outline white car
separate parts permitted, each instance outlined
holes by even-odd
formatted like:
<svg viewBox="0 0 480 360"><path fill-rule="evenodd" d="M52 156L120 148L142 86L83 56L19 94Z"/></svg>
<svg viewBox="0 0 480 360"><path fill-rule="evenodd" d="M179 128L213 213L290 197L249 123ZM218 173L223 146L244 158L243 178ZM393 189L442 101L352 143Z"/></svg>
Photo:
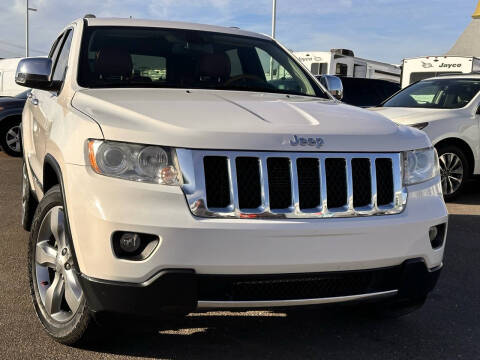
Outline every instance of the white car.
<svg viewBox="0 0 480 360"><path fill-rule="evenodd" d="M435 285L441 270L447 226L447 213L441 191L438 160L427 135L410 127L398 126L382 116L337 102L290 53L270 37L236 29L184 23L87 17L73 22L58 36L48 58L28 58L19 63L16 82L34 88L23 112L22 130L24 143L23 226L31 231L29 259L30 287L35 310L46 331L59 342L74 344L106 312L150 317L220 309L268 309L361 301L377 302L376 308L399 314L419 308ZM290 79L288 86L268 77L272 67Z"/></svg>
<svg viewBox="0 0 480 360"><path fill-rule="evenodd" d="M399 124L413 126L426 132L437 150L440 160L443 192L446 200L452 199L460 193L467 179L473 175L480 175L480 74L441 76L420 81L404 89L393 96L380 106L372 109Z"/></svg>

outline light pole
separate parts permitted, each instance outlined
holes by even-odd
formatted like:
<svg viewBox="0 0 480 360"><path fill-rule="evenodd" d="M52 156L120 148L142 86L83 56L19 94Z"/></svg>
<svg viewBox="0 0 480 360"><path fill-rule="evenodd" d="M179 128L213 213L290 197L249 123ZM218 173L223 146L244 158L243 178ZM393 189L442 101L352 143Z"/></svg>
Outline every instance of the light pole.
<svg viewBox="0 0 480 360"><path fill-rule="evenodd" d="M272 38L275 38L276 26L276 0L273 0L272 9Z"/></svg>
<svg viewBox="0 0 480 360"><path fill-rule="evenodd" d="M28 57L29 57L29 11L37 11L37 9L29 7L29 0L26 0L26 37L25 42L26 40L25 49L25 56Z"/></svg>

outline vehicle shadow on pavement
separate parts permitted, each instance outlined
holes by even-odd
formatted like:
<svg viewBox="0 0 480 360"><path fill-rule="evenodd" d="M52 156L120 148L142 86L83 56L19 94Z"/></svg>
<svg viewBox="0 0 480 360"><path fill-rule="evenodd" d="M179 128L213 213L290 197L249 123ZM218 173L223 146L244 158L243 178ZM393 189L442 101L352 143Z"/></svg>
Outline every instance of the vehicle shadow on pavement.
<svg viewBox="0 0 480 360"><path fill-rule="evenodd" d="M397 319L376 319L353 307L325 307L313 311L290 314L270 312L219 313L196 314L174 321L166 321L154 332L129 331L100 337L82 349L125 356L183 359L307 359L311 358L334 359L425 359L480 358L480 346L477 341L480 336L480 311L473 311L480 305L480 273L477 268L480 257L480 216L468 215L451 215L449 233L455 236L447 244L445 266L438 285L423 308L413 314Z"/></svg>

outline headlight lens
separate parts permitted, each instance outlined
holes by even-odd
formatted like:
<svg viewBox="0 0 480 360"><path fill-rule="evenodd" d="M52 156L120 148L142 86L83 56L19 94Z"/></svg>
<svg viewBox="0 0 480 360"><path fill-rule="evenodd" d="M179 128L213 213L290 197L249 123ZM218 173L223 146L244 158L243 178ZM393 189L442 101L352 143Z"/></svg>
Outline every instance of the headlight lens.
<svg viewBox="0 0 480 360"><path fill-rule="evenodd" d="M435 148L429 148L427 149L423 149L405 152L404 155L404 181L405 185L411 185L427 181L439 175L439 166L438 157Z"/></svg>
<svg viewBox="0 0 480 360"><path fill-rule="evenodd" d="M89 159L92 169L96 172L103 175L120 178L133 181L171 185L181 185L181 176L176 165L176 155L174 150L166 147L144 145L118 142L95 140L90 140L88 144Z"/></svg>

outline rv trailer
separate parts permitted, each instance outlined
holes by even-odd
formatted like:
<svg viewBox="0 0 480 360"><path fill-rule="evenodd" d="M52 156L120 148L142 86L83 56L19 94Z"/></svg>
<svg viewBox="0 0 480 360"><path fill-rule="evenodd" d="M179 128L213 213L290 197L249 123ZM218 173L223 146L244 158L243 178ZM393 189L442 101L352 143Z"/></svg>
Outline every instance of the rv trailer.
<svg viewBox="0 0 480 360"><path fill-rule="evenodd" d="M401 85L403 88L411 84L424 79L441 75L456 74L465 74L477 72L480 72L480 58L469 56L431 56L403 59L403 67Z"/></svg>
<svg viewBox="0 0 480 360"><path fill-rule="evenodd" d="M294 55L315 75L332 75L350 77L388 80L396 82L400 82L401 70L399 66L387 63L355 57L354 51L346 49L333 49L328 52L315 51L305 52L294 52Z"/></svg>

